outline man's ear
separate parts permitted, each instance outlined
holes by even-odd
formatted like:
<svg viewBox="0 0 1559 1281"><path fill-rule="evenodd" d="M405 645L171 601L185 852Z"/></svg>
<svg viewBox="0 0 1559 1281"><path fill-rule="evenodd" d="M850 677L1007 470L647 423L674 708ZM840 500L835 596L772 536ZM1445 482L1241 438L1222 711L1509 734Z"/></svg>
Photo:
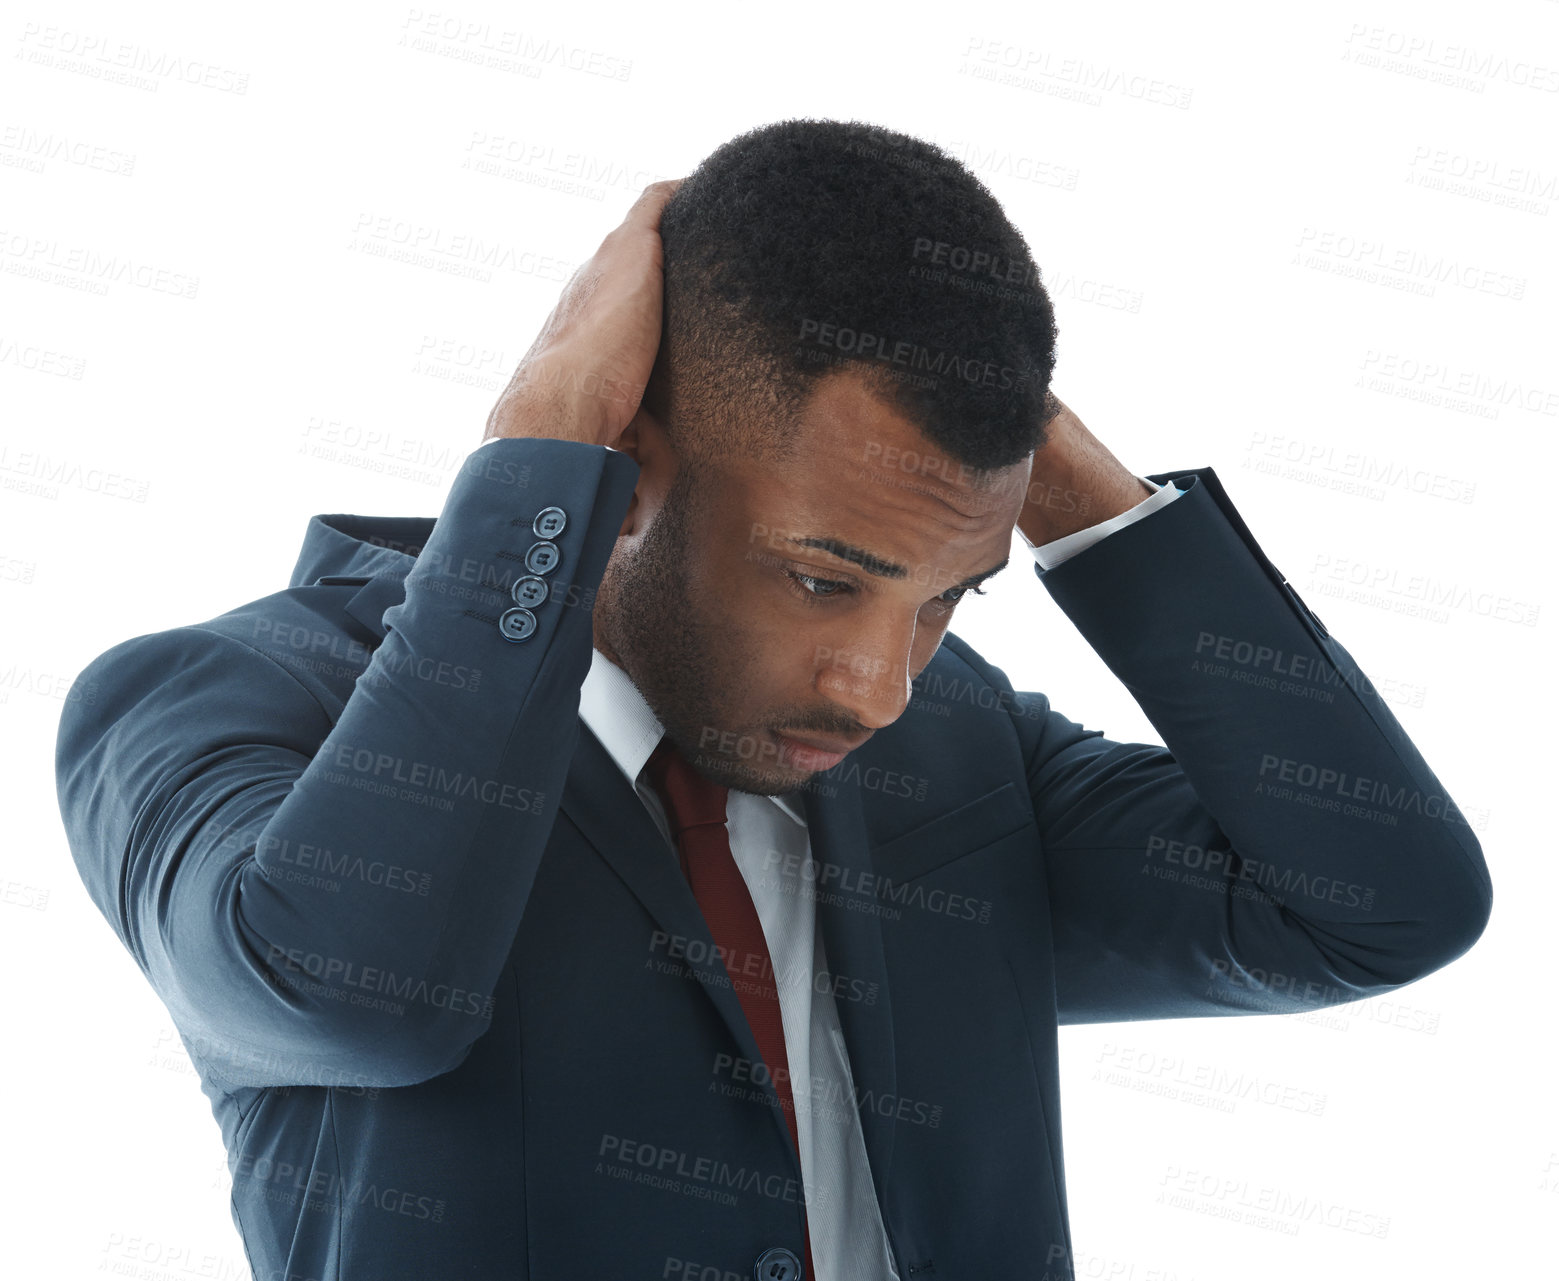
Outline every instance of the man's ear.
<svg viewBox="0 0 1559 1281"><path fill-rule="evenodd" d="M657 510L676 468L675 454L664 428L642 400L635 414L612 447L632 458L640 466L640 474L619 531L619 538L639 531L638 526L646 515Z"/></svg>
<svg viewBox="0 0 1559 1281"><path fill-rule="evenodd" d="M665 467L667 461L676 458L676 451L661 420L645 401L641 401L634 415L612 447L632 458L644 470L654 470Z"/></svg>
<svg viewBox="0 0 1559 1281"><path fill-rule="evenodd" d="M611 447L639 462L642 450L640 431L640 419L644 412L642 405ZM646 485L646 476L641 462L641 470L619 530L619 539L634 532L641 510L640 490Z"/></svg>
<svg viewBox="0 0 1559 1281"><path fill-rule="evenodd" d="M640 460L642 445L640 433L640 421L646 411L641 407L620 434L618 438L610 447L631 457L636 463Z"/></svg>
<svg viewBox="0 0 1559 1281"><path fill-rule="evenodd" d="M634 415L614 446L622 452L628 453L642 467L646 466L644 451L665 446L666 438L663 426L665 405L665 380L666 374L665 345L662 341Z"/></svg>

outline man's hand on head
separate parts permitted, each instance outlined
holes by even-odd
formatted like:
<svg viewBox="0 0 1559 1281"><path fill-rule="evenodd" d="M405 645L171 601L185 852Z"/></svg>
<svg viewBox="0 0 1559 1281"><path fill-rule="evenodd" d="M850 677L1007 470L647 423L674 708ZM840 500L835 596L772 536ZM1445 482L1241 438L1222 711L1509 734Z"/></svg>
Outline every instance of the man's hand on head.
<svg viewBox="0 0 1559 1281"><path fill-rule="evenodd" d="M1132 508L1155 491L1123 465L1053 392L1049 397L1052 412L1044 427L1044 441L1032 458L1028 490L1016 526L1037 546L1097 524Z"/></svg>
<svg viewBox="0 0 1559 1281"><path fill-rule="evenodd" d="M638 411L662 338L663 249L659 233L660 215L683 179L657 181L645 187L619 226L609 232L596 252L573 273L559 300L489 416L483 440L508 436L540 436L613 446Z"/></svg>

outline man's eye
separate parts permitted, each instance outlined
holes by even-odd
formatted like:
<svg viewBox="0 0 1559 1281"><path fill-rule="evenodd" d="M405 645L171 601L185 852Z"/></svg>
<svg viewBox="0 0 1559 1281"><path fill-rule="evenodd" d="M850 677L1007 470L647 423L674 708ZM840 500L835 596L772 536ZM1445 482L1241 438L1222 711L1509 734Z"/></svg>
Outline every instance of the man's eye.
<svg viewBox="0 0 1559 1281"><path fill-rule="evenodd" d="M852 585L845 581L824 579L787 570L785 573L788 580L800 585L791 589L801 598L810 602L826 599L845 594Z"/></svg>
<svg viewBox="0 0 1559 1281"><path fill-rule="evenodd" d="M848 581L827 579L786 570L785 574L790 583L799 584L791 589L801 599L812 602L848 595L854 588ZM956 606L966 593L985 594L984 589L978 586L970 588L961 586L949 589L936 599L948 607Z"/></svg>
<svg viewBox="0 0 1559 1281"><path fill-rule="evenodd" d="M974 587L955 587L944 593L939 599L944 603L950 606L955 605L960 601L967 592L978 595L986 594L983 588L976 586ZM954 595L949 600L950 593L958 593Z"/></svg>

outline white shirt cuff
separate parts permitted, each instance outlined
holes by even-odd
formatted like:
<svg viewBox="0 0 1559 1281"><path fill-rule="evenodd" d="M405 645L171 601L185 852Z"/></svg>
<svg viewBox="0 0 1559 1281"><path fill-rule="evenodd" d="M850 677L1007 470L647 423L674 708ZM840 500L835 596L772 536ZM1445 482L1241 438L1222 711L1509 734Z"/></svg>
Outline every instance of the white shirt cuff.
<svg viewBox="0 0 1559 1281"><path fill-rule="evenodd" d="M1019 528L1018 533L1030 548L1041 571L1052 569L1097 542L1174 500L1182 491L1170 483L1164 483L1132 508L1102 522L1040 545L1033 544ZM1140 478L1147 486L1156 484L1146 478Z"/></svg>

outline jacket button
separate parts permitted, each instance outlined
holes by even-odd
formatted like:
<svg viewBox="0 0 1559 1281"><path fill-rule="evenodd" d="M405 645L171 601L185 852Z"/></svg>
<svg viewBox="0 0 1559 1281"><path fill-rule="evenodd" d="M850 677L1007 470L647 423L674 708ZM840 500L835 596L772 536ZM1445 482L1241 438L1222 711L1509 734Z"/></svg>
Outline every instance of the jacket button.
<svg viewBox="0 0 1559 1281"><path fill-rule="evenodd" d="M550 506L539 512L533 521L533 531L539 538L552 539L565 529L567 518L565 512L560 507Z"/></svg>
<svg viewBox="0 0 1559 1281"><path fill-rule="evenodd" d="M535 616L529 609L515 607L505 611L498 621L499 630L505 639L512 642L524 641L535 631L537 624Z"/></svg>
<svg viewBox="0 0 1559 1281"><path fill-rule="evenodd" d="M542 578L531 576L517 578L511 588L512 597L517 605L533 608L545 601L548 595L548 586Z"/></svg>
<svg viewBox="0 0 1559 1281"><path fill-rule="evenodd" d="M525 567L534 574L548 574L560 563L561 555L558 545L549 541L542 541L532 545L527 552L524 561Z"/></svg>
<svg viewBox="0 0 1559 1281"><path fill-rule="evenodd" d="M756 1260L754 1266L754 1278L758 1281L799 1281L802 1275L800 1262L796 1254L786 1248L774 1247L763 1252Z"/></svg>

